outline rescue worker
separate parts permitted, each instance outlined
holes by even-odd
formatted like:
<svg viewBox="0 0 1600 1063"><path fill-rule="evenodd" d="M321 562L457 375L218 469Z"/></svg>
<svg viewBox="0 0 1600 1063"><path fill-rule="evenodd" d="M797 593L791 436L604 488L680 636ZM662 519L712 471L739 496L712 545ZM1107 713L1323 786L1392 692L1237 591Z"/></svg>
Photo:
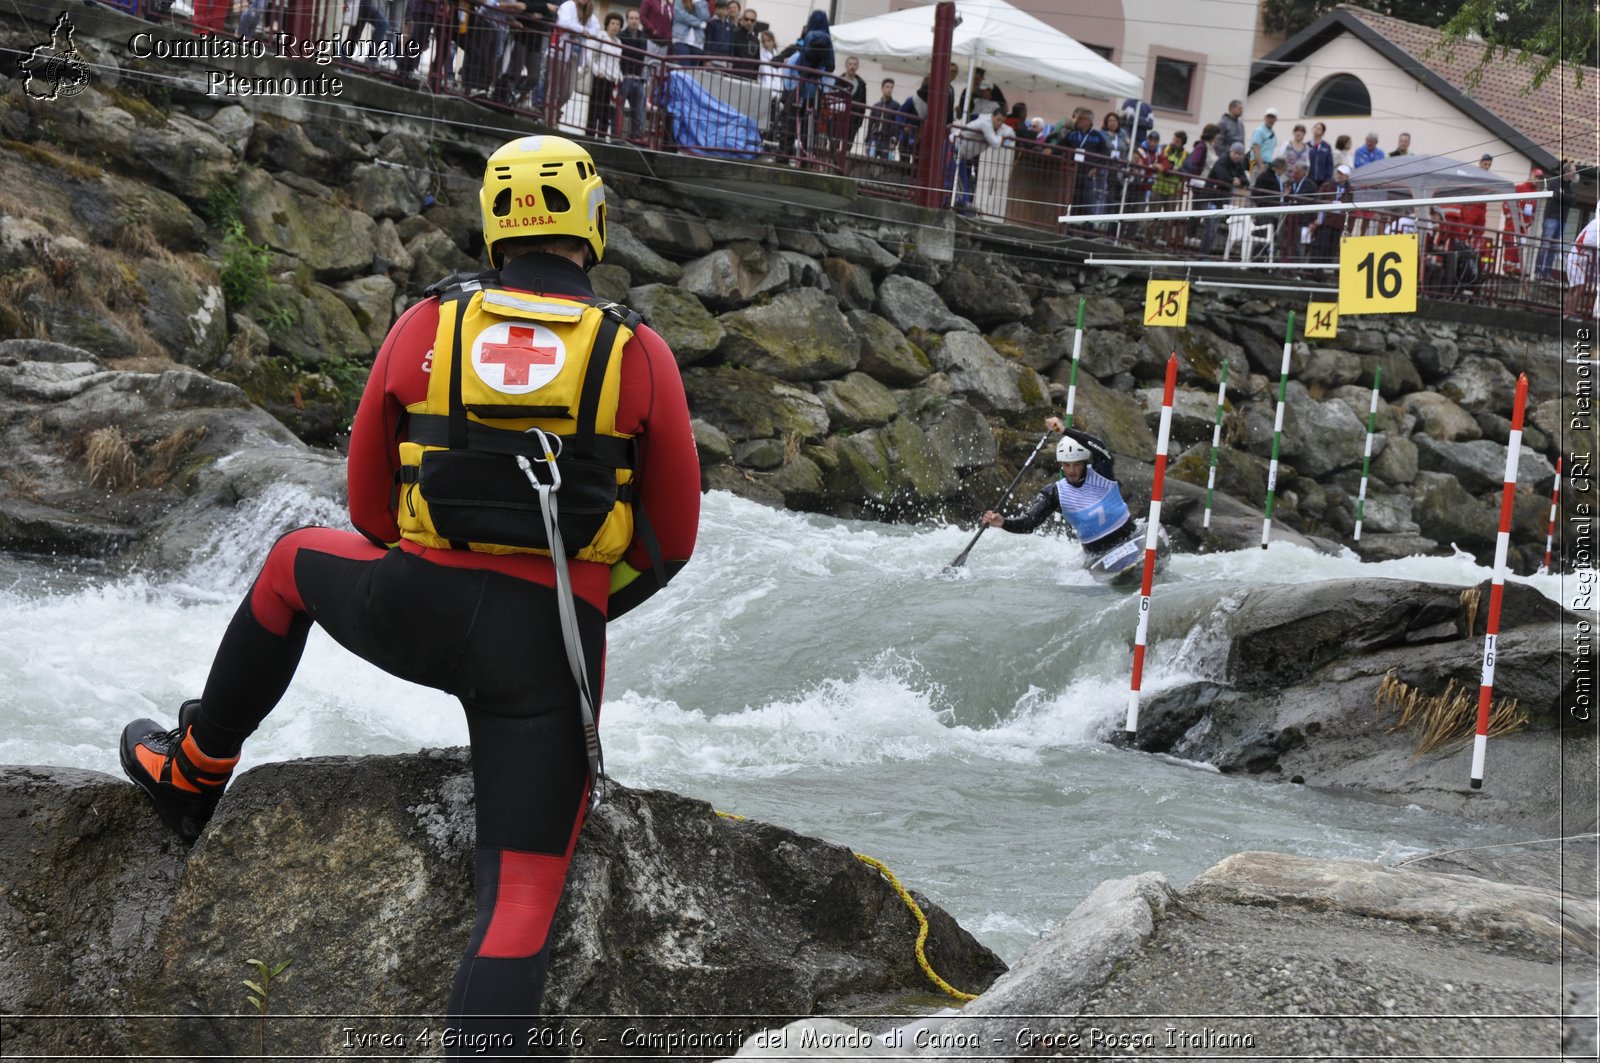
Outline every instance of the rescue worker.
<svg viewBox="0 0 1600 1063"><path fill-rule="evenodd" d="M1138 530L1114 475L1112 455L1101 441L1083 432L1067 429L1059 418L1051 416L1045 422L1047 429L1065 433L1057 446L1056 457L1061 466L1061 479L1044 486L1021 516L1006 518L994 510L983 513L984 524L1016 533L1032 532L1054 513L1060 513L1084 549L1087 565L1129 539Z"/></svg>
<svg viewBox="0 0 1600 1063"><path fill-rule="evenodd" d="M550 929L582 820L603 774L594 716L599 704L606 621L637 606L663 587L689 559L698 529L700 475L681 378L669 346L629 311L597 300L586 270L605 254L607 209L601 180L586 149L558 136L531 136L508 142L489 157L480 200L491 272L438 285L396 322L378 353L353 425L348 468L351 531L305 527L279 538L223 637L200 698L183 703L175 730L146 719L128 724L120 744L124 769L151 797L161 818L186 841L195 841L216 808L245 741L277 703L293 676L313 621L349 650L396 676L456 695L466 712L476 793L475 924L449 999L448 1022L468 1044L524 1043L544 989Z"/></svg>

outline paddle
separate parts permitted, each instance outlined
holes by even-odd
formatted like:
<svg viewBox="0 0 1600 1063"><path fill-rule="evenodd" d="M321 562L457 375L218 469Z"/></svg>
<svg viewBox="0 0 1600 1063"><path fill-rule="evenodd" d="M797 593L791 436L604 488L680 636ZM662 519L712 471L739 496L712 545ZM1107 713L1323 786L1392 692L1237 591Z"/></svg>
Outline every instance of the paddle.
<svg viewBox="0 0 1600 1063"><path fill-rule="evenodd" d="M1051 432L1047 431L1040 439L998 501L989 509L998 511L1008 500L1031 463L1050 438ZM980 522L978 530L960 554L946 567L946 571L963 566L971 550L988 526Z"/></svg>

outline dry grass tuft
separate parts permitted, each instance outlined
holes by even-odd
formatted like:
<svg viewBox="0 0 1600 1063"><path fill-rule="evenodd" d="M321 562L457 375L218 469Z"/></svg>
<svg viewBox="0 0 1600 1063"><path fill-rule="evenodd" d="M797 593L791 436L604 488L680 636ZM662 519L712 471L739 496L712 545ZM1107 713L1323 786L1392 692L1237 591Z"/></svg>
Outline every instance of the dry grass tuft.
<svg viewBox="0 0 1600 1063"><path fill-rule="evenodd" d="M195 445L205 438L209 429L203 425L195 425L169 435L151 447L145 455L145 464L139 476L139 485L143 487L159 487L169 482L178 471Z"/></svg>
<svg viewBox="0 0 1600 1063"><path fill-rule="evenodd" d="M138 480L138 466L130 444L116 426L98 428L88 435L85 442L84 462L91 484L114 491L132 488Z"/></svg>
<svg viewBox="0 0 1600 1063"><path fill-rule="evenodd" d="M789 432L784 435L782 452L784 465L792 463L799 456L802 440L800 434L796 432Z"/></svg>
<svg viewBox="0 0 1600 1063"><path fill-rule="evenodd" d="M1482 593L1477 585L1463 590L1460 595L1460 600L1466 632L1466 637L1470 639L1475 637L1475 629L1478 610L1481 603Z"/></svg>
<svg viewBox="0 0 1600 1063"><path fill-rule="evenodd" d="M1469 740L1475 734L1478 699L1475 692L1451 679L1442 694L1428 695L1402 681L1391 671L1385 675L1375 695L1375 706L1381 711L1387 709L1398 713L1398 719L1388 732L1411 728L1418 732L1413 759L1435 750L1450 750ZM1530 717L1520 709L1517 699L1499 699L1491 704L1488 732L1490 737L1513 733L1526 726Z"/></svg>

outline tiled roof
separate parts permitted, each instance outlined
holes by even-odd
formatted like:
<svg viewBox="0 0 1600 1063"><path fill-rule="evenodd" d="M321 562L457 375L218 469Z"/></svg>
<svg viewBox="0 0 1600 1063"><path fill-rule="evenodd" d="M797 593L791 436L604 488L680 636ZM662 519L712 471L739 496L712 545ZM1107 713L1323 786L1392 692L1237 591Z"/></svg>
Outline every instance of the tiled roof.
<svg viewBox="0 0 1600 1063"><path fill-rule="evenodd" d="M1354 5L1342 4L1268 55L1265 60L1296 60L1316 50L1340 32L1351 31L1401 66L1420 75L1424 83L1541 165L1552 166L1561 158L1574 158L1581 163L1600 161L1600 70L1586 67L1581 88L1574 73L1566 66L1557 67L1538 89L1524 92L1532 79L1533 65L1518 63L1513 56L1491 60L1475 87L1467 87L1488 46L1481 42L1465 40L1447 44L1443 31L1387 16ZM1252 92L1284 68L1266 61L1257 64L1251 80Z"/></svg>
<svg viewBox="0 0 1600 1063"><path fill-rule="evenodd" d="M1386 16L1352 5L1340 6L1452 85L1465 96L1498 117L1556 158L1571 157L1586 161L1600 160L1600 71L1587 67L1581 88L1573 71L1565 65L1557 67L1539 88L1525 93L1535 66L1516 62L1514 57L1497 58L1488 64L1477 84L1469 89L1470 74L1478 69L1488 45L1467 39L1448 46L1443 31Z"/></svg>

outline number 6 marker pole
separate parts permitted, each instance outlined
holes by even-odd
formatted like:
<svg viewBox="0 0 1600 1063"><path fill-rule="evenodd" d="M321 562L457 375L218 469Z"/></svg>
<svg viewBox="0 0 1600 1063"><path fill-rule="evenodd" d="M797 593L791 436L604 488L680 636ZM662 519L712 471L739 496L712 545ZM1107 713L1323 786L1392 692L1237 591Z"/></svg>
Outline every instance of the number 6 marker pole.
<svg viewBox="0 0 1600 1063"><path fill-rule="evenodd" d="M1484 764L1492 700L1501 607L1523 425L1528 386L1527 374L1521 374L1517 381L1505 472L1500 519L1495 553L1483 658L1478 710L1471 766L1471 789L1481 789L1484 775Z"/></svg>
<svg viewBox="0 0 1600 1063"><path fill-rule="evenodd" d="M1143 666L1148 636L1148 623L1160 528L1160 517L1177 373L1176 353L1169 357L1166 371L1163 402L1159 426L1151 498L1147 520L1146 542L1134 652L1130 694L1125 729L1130 735L1136 733Z"/></svg>
<svg viewBox="0 0 1600 1063"><path fill-rule="evenodd" d="M1204 529L1209 529L1211 517L1213 493L1215 483L1226 390L1227 364L1225 360L1221 365L1215 424L1209 462L1208 476L1202 525Z"/></svg>
<svg viewBox="0 0 1600 1063"><path fill-rule="evenodd" d="M1283 351L1277 403L1268 477L1261 548L1265 550L1269 545L1282 430L1285 412L1287 377L1290 365L1295 316L1295 312L1290 310Z"/></svg>
<svg viewBox="0 0 1600 1063"><path fill-rule="evenodd" d="M1540 572L1545 574L1549 574L1553 545L1553 537L1557 519L1559 506L1562 463L1562 457L1558 455L1555 466L1555 479L1548 525L1546 550Z"/></svg>
<svg viewBox="0 0 1600 1063"><path fill-rule="evenodd" d="M1368 487L1371 458L1375 425L1375 417L1379 399L1379 383L1381 376L1381 367L1376 367L1369 411L1369 417L1361 478L1359 488L1357 509L1353 537L1356 542L1360 542L1364 513L1364 503Z"/></svg>

